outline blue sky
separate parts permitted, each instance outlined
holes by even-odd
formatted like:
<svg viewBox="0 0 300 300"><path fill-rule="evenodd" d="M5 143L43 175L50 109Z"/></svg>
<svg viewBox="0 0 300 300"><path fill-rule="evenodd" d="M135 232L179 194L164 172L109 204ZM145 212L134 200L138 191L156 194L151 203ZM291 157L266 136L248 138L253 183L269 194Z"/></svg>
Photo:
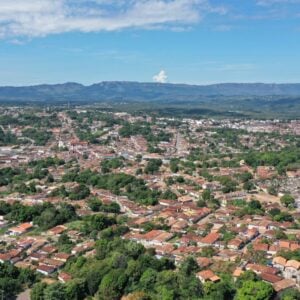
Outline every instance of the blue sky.
<svg viewBox="0 0 300 300"><path fill-rule="evenodd" d="M300 0L29 0L0 1L0 85L26 85L44 83L58 83L73 81L89 84L102 81L120 80L149 82L154 81L177 83L204 84L220 82L300 82Z"/></svg>

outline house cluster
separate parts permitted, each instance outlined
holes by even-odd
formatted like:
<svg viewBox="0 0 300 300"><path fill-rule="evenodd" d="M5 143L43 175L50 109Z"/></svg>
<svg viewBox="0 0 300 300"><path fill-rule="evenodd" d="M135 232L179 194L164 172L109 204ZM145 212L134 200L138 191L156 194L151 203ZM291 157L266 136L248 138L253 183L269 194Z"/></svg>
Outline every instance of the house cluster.
<svg viewBox="0 0 300 300"><path fill-rule="evenodd" d="M293 225L288 222L281 223L272 221L268 216L250 215L241 218L235 217L236 207L230 205L214 210L206 208L198 208L194 202L181 203L179 199L177 201L163 200L159 202L160 209L156 209L150 214L133 218L129 224L130 231L122 237L143 244L146 248L155 248L157 257L167 257L173 259L177 265L189 256L194 256L201 270L197 275L202 282L210 281L215 282L219 281L218 272L219 264L233 263L236 267L232 272L232 277L237 278L246 270L250 270L256 273L265 281L273 285L275 291L281 291L292 286L298 288L300 276L300 262L295 260L287 260L277 255L283 251L294 251L300 249L300 231L295 231L294 241L290 241L283 237L279 237L275 234L280 230L285 231ZM155 225L164 225L168 228L152 229L146 229L149 222ZM255 254L260 255L262 259L256 259ZM269 264L258 262L263 259Z"/></svg>
<svg viewBox="0 0 300 300"><path fill-rule="evenodd" d="M61 275L61 270L72 256L81 255L94 255L94 248L95 242L83 237L81 233L75 230L68 230L66 226L60 225L52 228L38 236L31 234L30 230L34 229L32 224L28 223L25 223L18 226L9 228L3 237L7 244L5 248L7 250L2 250L0 254L0 263L9 262L20 268L29 268L45 276L51 276L57 272ZM59 246L57 246L57 241L63 232L74 242L70 252L65 252L59 251ZM66 273L63 272L61 280L67 280Z"/></svg>
<svg viewBox="0 0 300 300"><path fill-rule="evenodd" d="M122 173L141 179L147 188L167 196L158 198L156 205L146 206L130 200L126 188L117 191L100 189L96 186L89 186L90 194L100 199L103 204L119 203L121 214L128 217L127 224L129 231L121 237L140 243L147 248L154 248L158 258L169 257L178 265L189 256L193 256L200 268L197 276L201 282L218 282L220 266L232 264L232 277L237 278L247 270L253 271L265 281L271 283L277 292L290 287L300 287L300 262L294 258L288 259L284 253L292 253L300 249L299 211L286 209L280 202L280 194L269 194L270 185L278 182L279 193L286 189L300 201L299 186L300 170L294 167L288 170L285 179L274 166L259 165L255 168L251 167L243 160L232 160L235 154L240 154L242 148L260 150L268 146L260 140L267 139L275 150L284 148L288 142L281 136L267 138L253 133L300 134L300 121L216 120L212 119L202 120L163 118L154 119L148 116L134 116L127 113L110 113L111 117L131 123L153 121L150 126L154 142L161 132L171 135L169 139L155 143L140 132L126 137L119 134L122 122L109 122L94 120L85 126L98 139L95 143L80 137L80 125L63 110L57 113L61 127L49 128L54 137L44 146L38 146L31 142L25 145L0 147L0 169L27 165L29 171L28 163L49 157L56 157L64 160L67 164L47 167L52 180L34 179L37 188L35 193L24 194L15 191L9 192L10 185L0 184L0 199L8 203L19 201L28 206L49 202L57 206L63 201L76 207L77 214L82 217L95 214L84 199L75 202L60 196L53 196L52 192L64 186L67 191L79 186L79 182L61 182L64 175L71 169L101 172L101 162L118 158L122 161L121 165L108 171L113 174ZM79 231L70 229L64 224L45 231L32 233L37 227L30 222L19 224L11 223L0 215L1 240L0 245L0 263L9 262L21 268L31 268L46 276L58 273L58 279L66 283L72 276L62 271L68 260L77 255L95 255L94 242ZM238 141L223 138L219 133L220 129L243 129ZM65 233L73 243L70 251L61 251L58 244L58 238ZM249 173L254 184L253 189L244 189L244 182L239 181L239 175ZM144 172L151 160L161 160L158 172ZM261 204L263 210L251 210L246 206L253 198ZM10 130L21 138L25 126L15 125ZM276 219L269 213L280 211L292 217L285 219ZM237 182L235 188L224 191L224 179ZM176 171L172 170L171 164L175 160L178 165ZM86 114L85 110L76 108L76 114ZM202 195L209 192L208 198L204 201Z"/></svg>

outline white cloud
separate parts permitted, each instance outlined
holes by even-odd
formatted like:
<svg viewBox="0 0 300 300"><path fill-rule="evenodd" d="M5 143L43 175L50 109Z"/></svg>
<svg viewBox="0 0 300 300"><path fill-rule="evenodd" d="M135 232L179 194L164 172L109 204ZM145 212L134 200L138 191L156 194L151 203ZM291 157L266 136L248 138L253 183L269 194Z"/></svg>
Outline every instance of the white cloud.
<svg viewBox="0 0 300 300"><path fill-rule="evenodd" d="M159 83L166 83L168 79L168 77L165 71L163 70L161 70L158 74L153 76L153 81Z"/></svg>
<svg viewBox="0 0 300 300"><path fill-rule="evenodd" d="M128 28L145 28L153 26L170 26L170 28L181 28L199 22L207 14L226 14L226 9L222 6L212 6L208 0L105 0L16 0L10 1L4 0L0 0L0 37L4 38L25 37L36 37L59 33L75 31L84 32L113 31Z"/></svg>

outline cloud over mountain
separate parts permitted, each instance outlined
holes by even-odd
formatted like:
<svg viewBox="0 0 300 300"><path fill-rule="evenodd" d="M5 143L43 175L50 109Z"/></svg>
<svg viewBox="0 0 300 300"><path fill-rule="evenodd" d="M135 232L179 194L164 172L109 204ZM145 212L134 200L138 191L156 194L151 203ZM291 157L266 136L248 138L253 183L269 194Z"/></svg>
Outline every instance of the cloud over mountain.
<svg viewBox="0 0 300 300"><path fill-rule="evenodd" d="M153 76L153 81L159 83L166 83L168 79L168 77L165 71L163 70L161 70L157 75Z"/></svg>

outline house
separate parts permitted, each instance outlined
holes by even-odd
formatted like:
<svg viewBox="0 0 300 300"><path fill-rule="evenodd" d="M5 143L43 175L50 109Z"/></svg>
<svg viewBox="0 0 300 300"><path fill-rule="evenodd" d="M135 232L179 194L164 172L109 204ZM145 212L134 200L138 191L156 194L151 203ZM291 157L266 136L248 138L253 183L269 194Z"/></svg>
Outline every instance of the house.
<svg viewBox="0 0 300 300"><path fill-rule="evenodd" d="M280 240L278 244L279 248L284 249L290 250L292 251L300 249L300 244L298 242L290 241Z"/></svg>
<svg viewBox="0 0 300 300"><path fill-rule="evenodd" d="M30 238L27 238L17 241L17 245L23 249L26 250L30 248L35 241L35 239Z"/></svg>
<svg viewBox="0 0 300 300"><path fill-rule="evenodd" d="M284 279L282 280L277 282L273 284L273 286L274 290L278 293L282 292L287 289L292 288L294 288L296 285L294 281L289 279Z"/></svg>
<svg viewBox="0 0 300 300"><path fill-rule="evenodd" d="M209 270L204 270L197 273L196 272L196 277L203 283L208 282L206 281L216 282L220 281L220 277L214 274L214 272L208 269Z"/></svg>
<svg viewBox="0 0 300 300"><path fill-rule="evenodd" d="M217 242L220 237L220 234L218 233L209 233L209 234L200 240L199 245L200 246L207 246L212 245L216 242Z"/></svg>
<svg viewBox="0 0 300 300"><path fill-rule="evenodd" d="M156 257L158 258L162 258L164 256L172 256L171 254L174 249L174 248L173 244L169 243L165 243L164 245L159 245L155 246L156 253Z"/></svg>
<svg viewBox="0 0 300 300"><path fill-rule="evenodd" d="M269 249L269 245L264 243L253 243L253 250L256 251L262 251L267 252Z"/></svg>
<svg viewBox="0 0 300 300"><path fill-rule="evenodd" d="M236 250L238 250L242 248L244 244L244 241L243 240L238 238L233 238L235 239L230 240L227 245L229 249Z"/></svg>
<svg viewBox="0 0 300 300"><path fill-rule="evenodd" d="M280 271L276 268L267 266L258 264L254 264L249 263L246 267L246 270L251 270L257 274L259 274L266 273L275 275Z"/></svg>
<svg viewBox="0 0 300 300"><path fill-rule="evenodd" d="M219 251L218 255L213 257L215 259L225 261L230 261L234 262L241 256L241 252L235 250L225 249L224 249Z"/></svg>
<svg viewBox="0 0 300 300"><path fill-rule="evenodd" d="M194 255L200 252L202 250L198 247L194 246L181 246L176 249L172 251L172 255L175 259L175 263L176 265L184 260L185 257L189 255Z"/></svg>
<svg viewBox="0 0 300 300"><path fill-rule="evenodd" d="M280 256L276 256L278 257L274 257L272 262L274 267L278 268L282 273L285 279L289 279L294 280L298 285L300 282L300 262L296 260L287 260L284 258Z"/></svg>
<svg viewBox="0 0 300 300"><path fill-rule="evenodd" d="M246 237L248 241L250 241L257 237L259 234L258 230L256 228L252 228L252 229L245 230L247 231L242 234Z"/></svg>
<svg viewBox="0 0 300 300"><path fill-rule="evenodd" d="M67 228L64 226L60 225L55 227L54 227L48 230L48 234L50 235L57 236L61 235Z"/></svg>
<svg viewBox="0 0 300 300"><path fill-rule="evenodd" d="M296 283L300 283L300 262L299 262L295 260L288 260L286 263L284 272L283 273L284 277L287 279L292 279L296 281Z"/></svg>
<svg viewBox="0 0 300 300"><path fill-rule="evenodd" d="M42 253L44 254L38 252L34 253L33 253L27 257L32 261L36 261L36 262L40 261L48 256L46 255L48 254Z"/></svg>
<svg viewBox="0 0 300 300"><path fill-rule="evenodd" d="M283 257L279 256L275 257L274 257L272 262L273 266L283 272L284 271L287 260Z"/></svg>
<svg viewBox="0 0 300 300"><path fill-rule="evenodd" d="M186 246L188 246L192 244L197 244L201 241L201 237L193 233L188 233L184 235L178 240L176 242L177 245Z"/></svg>
<svg viewBox="0 0 300 300"><path fill-rule="evenodd" d="M155 246L159 246L164 244L171 239L174 235L175 234L171 233L161 230L152 230L144 234L139 234L131 235L131 237L130 238L136 241L141 243L146 247Z"/></svg>
<svg viewBox="0 0 300 300"><path fill-rule="evenodd" d="M24 249L12 249L5 253L0 253L0 263L10 262L14 264L15 263L21 259L21 257L20 256L23 250Z"/></svg>
<svg viewBox="0 0 300 300"><path fill-rule="evenodd" d="M18 236L23 234L27 232L33 227L32 223L25 223L21 224L15 227L10 228L7 233L10 235L14 236Z"/></svg>
<svg viewBox="0 0 300 300"><path fill-rule="evenodd" d="M9 262L11 258L11 256L9 254L5 253L0 253L0 263L2 263Z"/></svg>
<svg viewBox="0 0 300 300"><path fill-rule="evenodd" d="M238 192L233 192L223 195L222 196L220 200L221 200L221 205L222 207L226 207L233 201L239 199L246 199L247 194L245 193L247 192L236 191Z"/></svg>
<svg viewBox="0 0 300 300"><path fill-rule="evenodd" d="M278 245L275 245L273 244L269 246L269 250L268 248L267 254L274 256L279 250Z"/></svg>
<svg viewBox="0 0 300 300"><path fill-rule="evenodd" d="M74 230L71 230L67 232L68 237L69 237L72 242L76 242L82 235L82 233L78 231Z"/></svg>
<svg viewBox="0 0 300 300"><path fill-rule="evenodd" d="M48 276L52 274L56 271L56 268L52 266L44 265L39 265L36 270L38 272L46 276Z"/></svg>
<svg viewBox="0 0 300 300"><path fill-rule="evenodd" d="M283 278L279 276L273 274L265 273L261 273L260 276L262 279L263 280L265 281L273 284L282 280Z"/></svg>
<svg viewBox="0 0 300 300"><path fill-rule="evenodd" d="M71 280L72 280L72 276L69 274L65 272L60 272L62 273L59 273L58 277L59 281L62 281L60 282L65 283Z"/></svg>
<svg viewBox="0 0 300 300"><path fill-rule="evenodd" d="M200 268L206 268L208 267L213 263L211 259L206 257L197 257L196 259L197 263Z"/></svg>
<svg viewBox="0 0 300 300"><path fill-rule="evenodd" d="M71 254L65 253L59 252L61 253L55 253L52 257L53 259L64 262L67 262L68 260L71 256Z"/></svg>
<svg viewBox="0 0 300 300"><path fill-rule="evenodd" d="M65 262L61 261L62 260L57 260L53 258L47 258L47 257L42 260L41 259L41 264L45 265L52 266L58 269L58 268L62 268L60 267L64 266Z"/></svg>
<svg viewBox="0 0 300 300"><path fill-rule="evenodd" d="M71 250L72 255L76 255L82 253L84 253L92 249L93 248L95 243L94 242L90 242L89 241L85 242L81 244L76 245L72 250L72 252Z"/></svg>
<svg viewBox="0 0 300 300"><path fill-rule="evenodd" d="M183 196L182 196L178 198L178 201L182 203L191 203L193 202L193 198L187 195Z"/></svg>
<svg viewBox="0 0 300 300"><path fill-rule="evenodd" d="M239 278L244 272L242 268L236 268L233 273L232 275L235 281L238 279L236 278Z"/></svg>
<svg viewBox="0 0 300 300"><path fill-rule="evenodd" d="M185 220L180 220L176 221L176 222L172 224L171 228L171 232L178 232L185 233L185 230L184 229L188 227L188 222Z"/></svg>
<svg viewBox="0 0 300 300"><path fill-rule="evenodd" d="M50 245L46 245L42 247L39 252L43 254L45 254L49 255L54 253L57 252L58 249L55 247Z"/></svg>
<svg viewBox="0 0 300 300"><path fill-rule="evenodd" d="M260 232L259 233L263 234L271 228L269 227L271 223L272 222L267 220L263 220L261 221L253 221L248 224L248 228L251 229L256 229Z"/></svg>

